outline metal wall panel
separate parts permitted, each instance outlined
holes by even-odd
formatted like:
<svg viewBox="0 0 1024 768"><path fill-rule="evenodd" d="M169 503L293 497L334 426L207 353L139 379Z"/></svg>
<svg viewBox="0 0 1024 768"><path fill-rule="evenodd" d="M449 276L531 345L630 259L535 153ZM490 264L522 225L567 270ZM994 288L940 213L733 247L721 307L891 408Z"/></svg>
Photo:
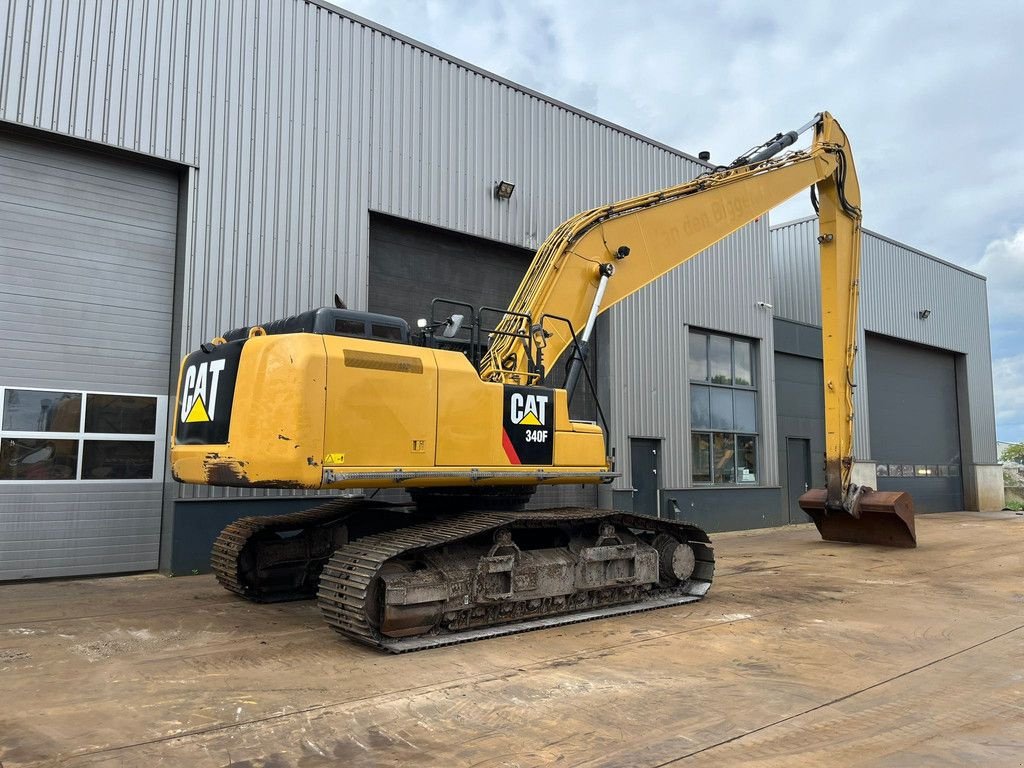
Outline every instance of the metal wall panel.
<svg viewBox="0 0 1024 768"><path fill-rule="evenodd" d="M0 118L193 164L188 204L182 345L186 349L230 326L291 313L326 302L337 289L353 308L367 305L368 209L534 250L557 223L578 210L691 179L704 167L690 158L377 28L314 3L261 0L245 3L113 3L96 8L84 0L13 0L6 8L6 34L0 36ZM612 313L611 382L616 450L628 478L628 435L667 431L666 488L689 485L685 324L759 339L763 482L776 484L770 317L753 305L758 300L771 301L765 227L760 222L632 298ZM495 200L492 185L501 178L517 184L508 202ZM186 498L234 495L221 489L186 488Z"/></svg>
<svg viewBox="0 0 1024 768"><path fill-rule="evenodd" d="M862 245L861 305L858 326L858 348L864 351L864 330L965 355L968 387L969 420L974 463L995 463L995 425L986 283L985 278L874 233L865 230ZM771 230L775 314L782 318L820 326L820 268L816 241L817 223L813 218L784 224ZM865 354L858 354L855 370L855 413L868 414ZM855 445L856 456L870 458L870 436L866 418L858 418ZM920 309L930 309L928 319L919 318Z"/></svg>

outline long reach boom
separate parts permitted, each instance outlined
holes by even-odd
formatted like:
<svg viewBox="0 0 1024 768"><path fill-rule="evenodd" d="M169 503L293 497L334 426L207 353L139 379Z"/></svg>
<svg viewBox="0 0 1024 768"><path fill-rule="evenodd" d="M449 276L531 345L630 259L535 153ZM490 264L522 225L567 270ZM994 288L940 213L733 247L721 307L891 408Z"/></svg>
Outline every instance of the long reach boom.
<svg viewBox="0 0 1024 768"><path fill-rule="evenodd" d="M808 187L813 189L819 219L827 493L811 492L801 503L826 538L914 546L912 502L906 493L867 493L852 481L854 419L853 374L856 345L861 239L860 190L849 140L840 125L828 112L821 112L799 130L779 134L730 164L683 184L579 213L556 228L539 248L480 366L483 380L522 384L536 383L538 376L520 339L533 329L523 327L524 318L560 317L571 322L545 325L545 339L536 339L549 366L573 343L573 331L581 332L577 356L585 353L596 316ZM810 149L781 153L809 129L814 131ZM578 356L571 366L567 388L571 391L579 369ZM862 508L871 515L871 526L856 524ZM894 521L884 518L889 509L897 515Z"/></svg>

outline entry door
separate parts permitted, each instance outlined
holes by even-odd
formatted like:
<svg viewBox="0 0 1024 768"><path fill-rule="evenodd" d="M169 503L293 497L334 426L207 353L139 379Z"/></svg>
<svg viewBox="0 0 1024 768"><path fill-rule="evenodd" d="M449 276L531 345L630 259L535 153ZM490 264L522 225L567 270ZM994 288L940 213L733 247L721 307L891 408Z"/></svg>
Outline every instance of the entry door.
<svg viewBox="0 0 1024 768"><path fill-rule="evenodd" d="M633 438L629 441L631 445L631 478L633 491L633 511L643 515L660 516L659 503L659 466L660 440Z"/></svg>
<svg viewBox="0 0 1024 768"><path fill-rule="evenodd" d="M789 516L789 523L803 523L811 520L799 506L798 500L801 495L809 489L811 481L810 452L810 440L805 438L787 438L787 465Z"/></svg>

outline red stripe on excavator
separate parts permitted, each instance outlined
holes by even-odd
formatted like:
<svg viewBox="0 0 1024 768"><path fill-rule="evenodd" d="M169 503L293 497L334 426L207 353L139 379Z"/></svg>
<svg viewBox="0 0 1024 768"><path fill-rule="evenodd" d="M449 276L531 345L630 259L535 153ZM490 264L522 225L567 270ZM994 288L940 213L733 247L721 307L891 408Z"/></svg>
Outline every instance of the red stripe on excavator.
<svg viewBox="0 0 1024 768"><path fill-rule="evenodd" d="M515 450L508 435L506 430L502 429L502 445L507 457L512 464L519 465L522 463Z"/></svg>

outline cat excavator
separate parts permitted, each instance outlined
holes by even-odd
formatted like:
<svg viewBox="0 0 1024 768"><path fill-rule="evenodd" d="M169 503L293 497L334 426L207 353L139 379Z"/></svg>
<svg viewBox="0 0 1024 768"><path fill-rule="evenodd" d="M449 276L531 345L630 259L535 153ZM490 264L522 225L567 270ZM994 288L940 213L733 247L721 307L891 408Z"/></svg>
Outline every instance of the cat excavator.
<svg viewBox="0 0 1024 768"><path fill-rule="evenodd" d="M833 116L822 112L799 130L777 135L726 165L709 170L692 181L580 213L559 225L541 245L508 308L494 309L445 300L434 305L459 311L411 329L403 319L333 306L229 331L186 356L181 366L171 455L172 473L179 482L238 487L342 491L350 494L296 514L244 518L225 527L213 546L212 566L223 587L256 602L316 597L326 622L347 637L394 653L696 601L708 593L714 573L714 552L706 532L681 520L593 508L524 509L539 485L608 483L617 477L601 426L569 417L568 397L586 369L587 348L599 314L808 187L819 213L827 486L807 492L799 501L825 540L914 547L913 504L908 494L877 492L853 482L853 385L861 232L860 192L847 136ZM391 504L355 492L386 488L406 489L411 501ZM568 353L564 387L548 385L551 366ZM809 150L788 150L806 130L813 133Z"/></svg>

